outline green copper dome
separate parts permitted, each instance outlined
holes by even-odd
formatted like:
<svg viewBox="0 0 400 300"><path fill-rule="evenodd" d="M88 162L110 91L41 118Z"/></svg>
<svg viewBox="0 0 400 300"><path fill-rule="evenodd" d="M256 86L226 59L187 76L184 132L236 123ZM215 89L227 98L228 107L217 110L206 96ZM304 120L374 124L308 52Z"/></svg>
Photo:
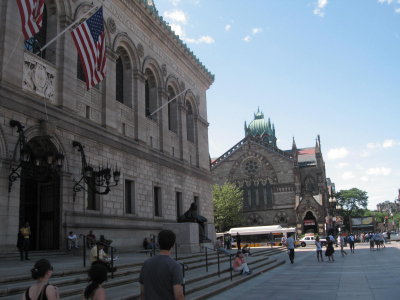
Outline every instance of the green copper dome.
<svg viewBox="0 0 400 300"><path fill-rule="evenodd" d="M248 126L246 126L246 121L245 124L245 136L261 137L263 141L267 142L269 144L273 144L271 145L276 146L276 141L274 124L271 124L271 122L269 118L267 122L264 118L264 114L258 109L257 113L254 114L254 120L250 122Z"/></svg>

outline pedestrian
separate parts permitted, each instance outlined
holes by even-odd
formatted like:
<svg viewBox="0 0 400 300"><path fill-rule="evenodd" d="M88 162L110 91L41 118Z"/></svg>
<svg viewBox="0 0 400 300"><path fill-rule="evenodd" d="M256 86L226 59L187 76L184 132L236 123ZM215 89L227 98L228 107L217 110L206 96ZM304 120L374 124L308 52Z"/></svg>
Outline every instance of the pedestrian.
<svg viewBox="0 0 400 300"><path fill-rule="evenodd" d="M73 231L70 231L67 237L68 243L68 251L69 251L73 248L71 247L78 248L78 239L76 235L76 234L73 233Z"/></svg>
<svg viewBox="0 0 400 300"><path fill-rule="evenodd" d="M97 264L101 264L105 265L109 272L114 271L115 273L116 269L116 268L111 266L111 260L109 256L104 252L104 248L105 246L103 242L98 241L94 247L90 250L89 258L92 264L92 265Z"/></svg>
<svg viewBox="0 0 400 300"><path fill-rule="evenodd" d="M35 264L33 269L31 269L32 278L37 281L27 289L23 295L22 300L59 300L59 293L57 287L49 284L48 282L53 273L53 267L47 259L39 259Z"/></svg>
<svg viewBox="0 0 400 300"><path fill-rule="evenodd" d="M319 236L317 236L315 240L316 249L317 257L318 262L323 262L322 253L322 247Z"/></svg>
<svg viewBox="0 0 400 300"><path fill-rule="evenodd" d="M100 285L107 280L107 273L108 271L105 265L101 264L95 264L93 265L92 265L88 272L89 282L88 286L85 288L84 293L84 299L89 300L105 300L106 298L106 293L105 289Z"/></svg>
<svg viewBox="0 0 400 300"><path fill-rule="evenodd" d="M342 257L345 257L343 256L348 254L347 253L344 249L345 243L345 238L343 236L339 236L338 239L340 245L341 253Z"/></svg>
<svg viewBox="0 0 400 300"><path fill-rule="evenodd" d="M326 256L328 257L328 261L331 262L331 261L334 262L334 256L333 258L334 249L333 244L334 242L328 235L327 240L327 244L326 248L325 255Z"/></svg>
<svg viewBox="0 0 400 300"><path fill-rule="evenodd" d="M389 230L387 232L387 239L388 243L391 243L391 234Z"/></svg>
<svg viewBox="0 0 400 300"><path fill-rule="evenodd" d="M20 231L23 237L23 250L25 253L25 260L30 260L28 256L30 245L30 241L31 231L30 227L29 222L25 222L24 226L20 228Z"/></svg>
<svg viewBox="0 0 400 300"><path fill-rule="evenodd" d="M96 236L94 235L92 230L90 230L88 234L86 236L86 243L88 248L90 249L95 245L96 241Z"/></svg>
<svg viewBox="0 0 400 300"><path fill-rule="evenodd" d="M348 240L350 248L351 253L355 254L354 253L355 239L355 238L353 234L354 233L350 233L349 237L348 235Z"/></svg>
<svg viewBox="0 0 400 300"><path fill-rule="evenodd" d="M243 251L237 251L236 256L233 262L233 267L234 271L239 272L241 272L242 275L250 275L251 273L251 272L247 264L244 256L242 252Z"/></svg>
<svg viewBox="0 0 400 300"><path fill-rule="evenodd" d="M161 230L158 235L158 241L160 249L159 254L152 257L145 261L140 272L139 281L141 285L141 300L184 300L183 287L183 282L182 269L181 265L170 257L171 253L171 249L175 243L176 237L175 233L169 230Z"/></svg>
<svg viewBox="0 0 400 300"><path fill-rule="evenodd" d="M238 250L241 250L241 238L239 233L237 231L237 237L236 235L237 242L237 246Z"/></svg>
<svg viewBox="0 0 400 300"><path fill-rule="evenodd" d="M375 244L376 248L379 252L381 245L380 239L378 233L375 233L374 235L374 239L373 237Z"/></svg>
<svg viewBox="0 0 400 300"><path fill-rule="evenodd" d="M288 238L286 240L286 245L288 250L289 258L292 264L294 263L295 254L294 250L295 246L294 244L294 240L292 236L292 234L288 233Z"/></svg>
<svg viewBox="0 0 400 300"><path fill-rule="evenodd" d="M24 238L21 232L18 229L17 242L17 247L20 253L20 260L23 261L24 259L23 253L24 251Z"/></svg>
<svg viewBox="0 0 400 300"><path fill-rule="evenodd" d="M371 233L369 233L368 237L370 245L370 252L372 249L372 251L374 250L374 246L375 242L374 239L374 235Z"/></svg>

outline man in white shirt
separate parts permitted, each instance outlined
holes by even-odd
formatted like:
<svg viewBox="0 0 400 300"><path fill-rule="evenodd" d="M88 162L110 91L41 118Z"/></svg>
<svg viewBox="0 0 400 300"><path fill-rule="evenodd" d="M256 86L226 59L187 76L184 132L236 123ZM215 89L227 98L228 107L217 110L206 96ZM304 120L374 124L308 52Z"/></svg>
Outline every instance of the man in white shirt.
<svg viewBox="0 0 400 300"><path fill-rule="evenodd" d="M68 242L68 250L71 250L72 247L77 248L78 248L78 239L76 235L77 234L75 234L71 231L70 230L68 237L67 236Z"/></svg>
<svg viewBox="0 0 400 300"><path fill-rule="evenodd" d="M294 250L295 246L294 244L294 240L292 236L292 234L290 234L288 238L286 240L286 245L288 250L289 256L289 258L292 264L294 263L294 259L295 255Z"/></svg>

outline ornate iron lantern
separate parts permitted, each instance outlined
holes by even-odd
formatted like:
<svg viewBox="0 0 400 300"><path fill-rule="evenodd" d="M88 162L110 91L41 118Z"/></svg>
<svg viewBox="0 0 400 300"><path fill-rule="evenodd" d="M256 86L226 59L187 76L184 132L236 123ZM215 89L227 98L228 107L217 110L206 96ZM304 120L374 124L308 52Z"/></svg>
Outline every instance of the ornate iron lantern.
<svg viewBox="0 0 400 300"><path fill-rule="evenodd" d="M79 142L73 141L72 145L81 153L82 168L81 172L82 176L78 181L75 181L75 185L73 187L74 195L74 199L77 192L79 192L83 190L102 195L108 194L113 186L117 186L120 178L120 172L116 167L113 172L108 166L108 165L104 168L99 166L97 170L87 164L86 158L84 150L84 146Z"/></svg>
<svg viewBox="0 0 400 300"><path fill-rule="evenodd" d="M12 128L17 127L17 131L19 135L18 141L19 151L19 158L18 165L11 168L11 172L9 176L9 187L8 191L11 192L12 184L19 178L31 178L37 181L48 181L55 175L59 173L62 168L64 160L64 155L58 152L54 145L49 141L48 136L38 137L33 138L32 141L33 146L26 142L24 127L19 121L14 120L10 120L10 125Z"/></svg>

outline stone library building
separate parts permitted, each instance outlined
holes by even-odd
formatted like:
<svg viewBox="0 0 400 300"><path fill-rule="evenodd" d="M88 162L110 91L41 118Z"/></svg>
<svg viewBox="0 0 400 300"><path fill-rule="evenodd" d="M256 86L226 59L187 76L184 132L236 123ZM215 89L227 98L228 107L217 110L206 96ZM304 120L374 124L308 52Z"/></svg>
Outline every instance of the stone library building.
<svg viewBox="0 0 400 300"><path fill-rule="evenodd" d="M87 18L96 11L91 1L45 0L40 30L27 40L21 30L21 15L16 1L0 1L0 136L0 252L16 251L17 229L27 222L31 225L31 250L65 250L68 232L86 235L91 229L97 237L103 236L113 241L113 246L127 249L141 246L143 239L178 221L178 217L190 208L192 203L197 203L197 212L208 219L207 234L211 235L213 218L211 174L208 144L208 128L206 94L215 78L161 17L152 1L132 0L94 1L102 6L103 19L94 24L104 35L106 73L104 79L91 88L87 88L85 71L70 31L61 32L83 16ZM44 49L40 49L55 37L58 37Z"/></svg>

